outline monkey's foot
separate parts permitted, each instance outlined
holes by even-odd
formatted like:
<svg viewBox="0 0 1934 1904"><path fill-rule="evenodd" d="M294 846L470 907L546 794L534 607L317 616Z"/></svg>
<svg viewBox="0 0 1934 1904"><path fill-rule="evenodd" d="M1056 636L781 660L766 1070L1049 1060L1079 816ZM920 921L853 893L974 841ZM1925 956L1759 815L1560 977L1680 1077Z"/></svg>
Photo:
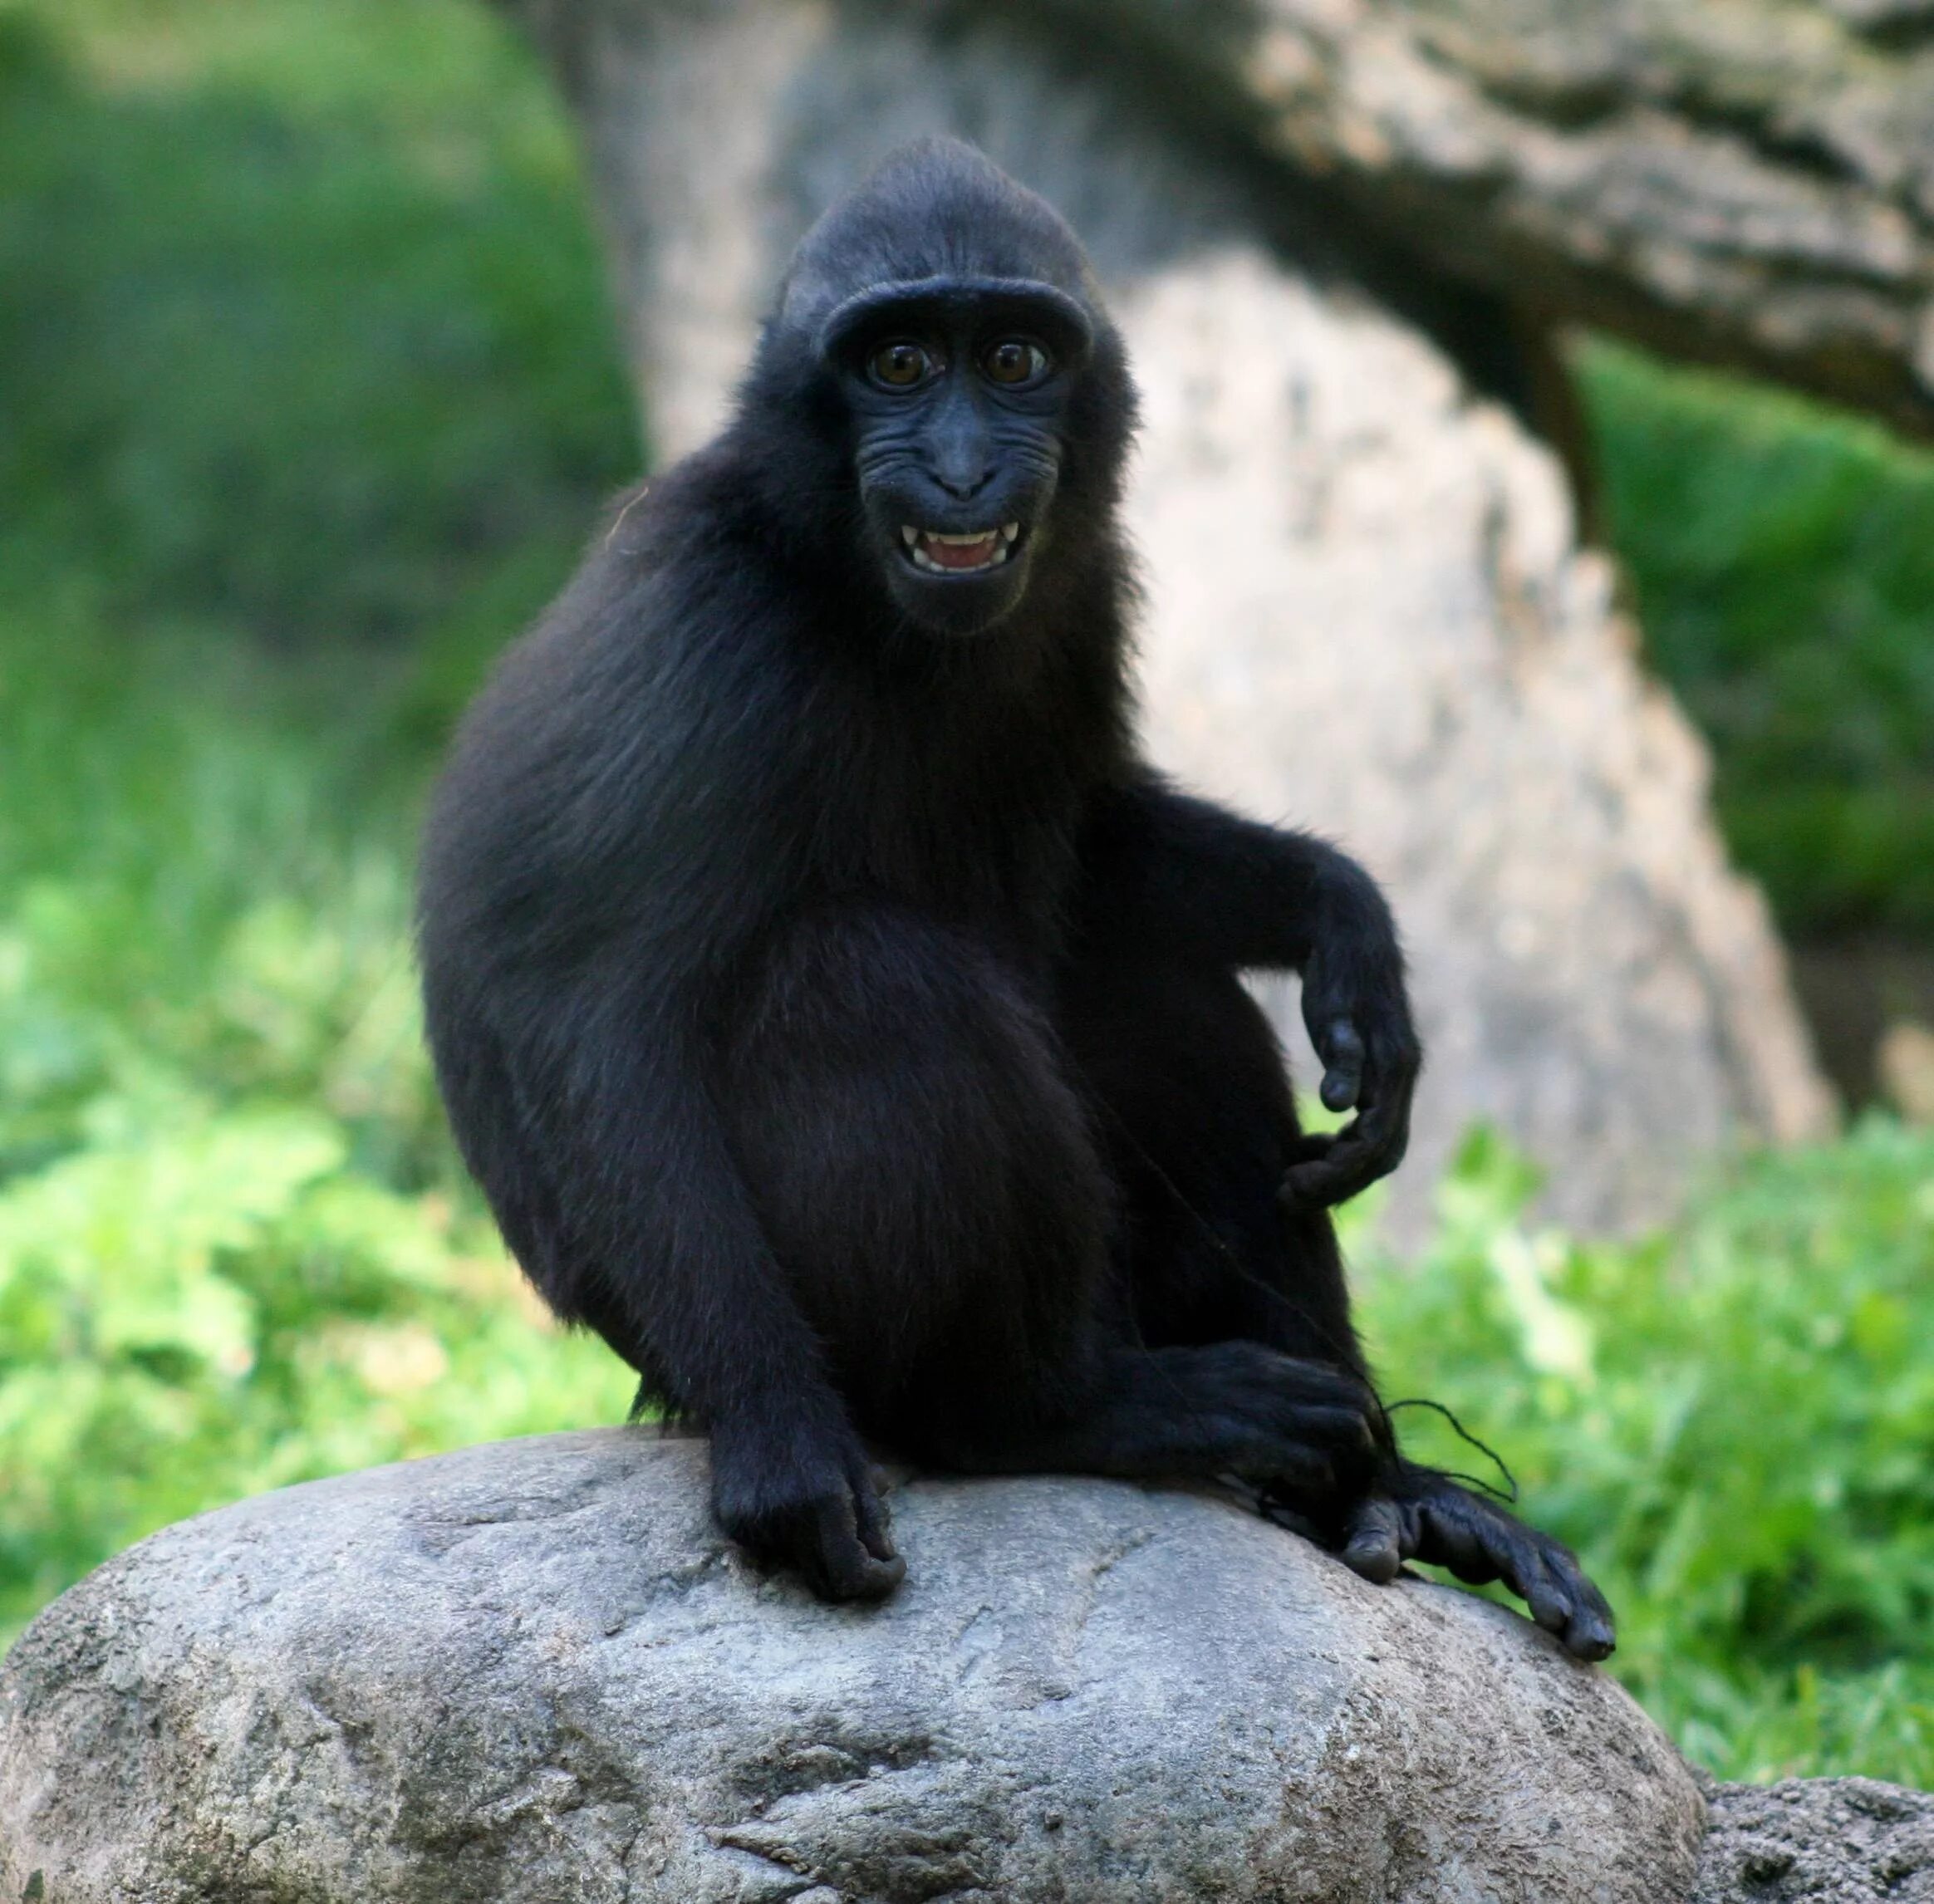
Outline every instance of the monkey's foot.
<svg viewBox="0 0 1934 1904"><path fill-rule="evenodd" d="M1567 1547L1440 1474L1406 1464L1397 1473L1383 1477L1347 1519L1340 1553L1346 1564L1370 1581L1388 1583L1408 1559L1445 1567L1465 1583L1483 1584L1498 1579L1525 1602L1533 1619L1582 1660L1602 1661L1616 1648L1614 1618L1606 1600Z"/></svg>

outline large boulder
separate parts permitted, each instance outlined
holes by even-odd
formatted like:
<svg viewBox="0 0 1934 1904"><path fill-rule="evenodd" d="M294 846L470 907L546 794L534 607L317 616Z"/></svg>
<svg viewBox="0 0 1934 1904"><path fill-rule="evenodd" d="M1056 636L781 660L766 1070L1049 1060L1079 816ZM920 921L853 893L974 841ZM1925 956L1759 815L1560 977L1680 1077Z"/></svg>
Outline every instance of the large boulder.
<svg viewBox="0 0 1934 1904"><path fill-rule="evenodd" d="M0 1667L0 1898L76 1904L663 1902L666 1904L992 1904L1264 1900L1392 1904L1670 1904L1691 1887L1702 1823L1700 1794L1671 1747L1617 1685L1505 1608L1421 1581L1375 1588L1296 1538L1213 1495L1084 1480L902 1480L891 1498L910 1578L882 1606L832 1608L744 1568L709 1523L703 1445L634 1429L536 1438L291 1489L169 1529L106 1565L46 1612Z"/></svg>

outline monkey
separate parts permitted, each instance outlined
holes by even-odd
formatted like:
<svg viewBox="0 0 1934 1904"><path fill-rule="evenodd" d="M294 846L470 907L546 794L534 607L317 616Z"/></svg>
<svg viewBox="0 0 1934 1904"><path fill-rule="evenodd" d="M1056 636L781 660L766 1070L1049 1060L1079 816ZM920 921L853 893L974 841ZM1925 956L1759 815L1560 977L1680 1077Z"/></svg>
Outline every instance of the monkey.
<svg viewBox="0 0 1934 1904"><path fill-rule="evenodd" d="M504 659L459 729L425 824L418 920L427 1036L456 1139L521 1266L562 1319L596 1330L641 1376L641 1397L709 1435L713 1508L724 1532L763 1567L789 1566L828 1599L883 1597L903 1578L871 1449L956 1472L1239 1478L1372 1581L1414 1558L1509 1586L1574 1655L1602 1658L1613 1646L1611 1612L1568 1549L1400 1451L1355 1334L1330 1210L1401 1161L1421 1058L1392 910L1369 875L1330 843L1240 817L1171 786L1137 750L1127 662L1136 595L1119 507L1136 400L1124 349L1077 237L1056 212L967 145L935 140L903 149L812 225L788 267L729 419L714 440L621 501L556 603ZM1330 1134L1302 1130L1279 1046L1243 974L1297 971L1326 1106L1355 1116Z"/></svg>

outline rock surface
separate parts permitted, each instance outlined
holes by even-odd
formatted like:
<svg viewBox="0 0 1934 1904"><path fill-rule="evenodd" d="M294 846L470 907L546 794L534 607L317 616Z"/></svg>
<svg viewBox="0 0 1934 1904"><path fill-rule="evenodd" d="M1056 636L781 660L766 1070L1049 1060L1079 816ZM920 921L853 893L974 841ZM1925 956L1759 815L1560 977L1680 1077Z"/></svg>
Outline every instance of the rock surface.
<svg viewBox="0 0 1934 1904"><path fill-rule="evenodd" d="M1785 1781L1769 1787L1709 1786L1710 1828L1693 1904L1928 1904L1934 1897L1934 1796L1864 1778Z"/></svg>
<svg viewBox="0 0 1934 1904"><path fill-rule="evenodd" d="M65 1904L425 1904L628 1900L630 1904L1077 1904L1252 1900L1314 1904L1673 1904L1691 1886L1701 1822L1699 1792L1669 1745L1614 1682L1501 1607L1420 1581L1379 1588L1230 1502L1186 1492L1062 1479L901 1482L892 1497L909 1581L881 1607L828 1609L790 1583L751 1575L713 1532L704 1505L704 1445L619 1429L515 1442L296 1488L169 1529L106 1566L47 1611L0 1667L0 1897Z"/></svg>
<svg viewBox="0 0 1934 1904"><path fill-rule="evenodd" d="M1571 1224L1604 1231L1669 1218L1688 1165L1750 1131L1787 1140L1820 1129L1828 1114L1762 899L1730 870L1707 812L1706 751L1666 694L1643 678L1604 557L1578 547L1556 461L1499 406L1475 402L1427 341L1362 300L1306 283L1252 249L1230 248L1145 279L1118 299L1120 319L1143 376L1146 420L1129 515L1147 574L1142 687L1152 751L1184 781L1248 812L1310 826L1344 842L1387 886L1411 952L1412 991L1428 1053L1411 1157L1392 1188L1406 1235L1422 1229L1421 1202L1465 1126L1480 1117L1509 1132L1553 1173L1549 1208ZM1274 1013L1294 1053L1303 1051L1299 1013L1285 994Z"/></svg>
<svg viewBox="0 0 1934 1904"><path fill-rule="evenodd" d="M1675 705L1645 679L1604 558L1580 547L1559 461L1500 405L1482 401L1425 332L1272 246L1247 181L1097 64L1057 65L1029 32L987 16L941 29L924 9L850 10L812 1L531 0L583 127L655 451L661 460L698 445L717 425L788 251L811 217L897 143L926 132L963 133L1062 207L1090 246L1127 336L1146 411L1130 510L1148 582L1141 677L1151 751L1180 780L1250 812L1332 835L1387 882L1407 940L1428 1063L1417 1101L1411 1162L1391 1188L1398 1240L1420 1234L1437 1172L1473 1120L1491 1120L1547 1168L1549 1215L1596 1231L1664 1221L1700 1161L1737 1140L1822 1135L1833 1120L1763 903L1730 869L1708 812L1705 750ZM1293 997L1270 1001L1292 1052L1304 1050Z"/></svg>

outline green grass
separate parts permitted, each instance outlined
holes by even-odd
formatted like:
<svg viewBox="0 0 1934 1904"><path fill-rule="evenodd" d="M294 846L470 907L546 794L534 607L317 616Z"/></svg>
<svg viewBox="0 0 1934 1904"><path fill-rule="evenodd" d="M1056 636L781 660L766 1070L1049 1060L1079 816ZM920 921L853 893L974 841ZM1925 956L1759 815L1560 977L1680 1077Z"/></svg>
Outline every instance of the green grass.
<svg viewBox="0 0 1934 1904"><path fill-rule="evenodd" d="M0 1635L98 1559L163 1521L268 1485L501 1435L617 1418L632 1384L609 1352L543 1324L454 1165L421 1048L408 943L410 835L426 754L492 650L562 579L601 495L636 467L637 447L568 135L536 63L495 17L459 0L85 0L0 9Z"/></svg>
<svg viewBox="0 0 1934 1904"><path fill-rule="evenodd" d="M164 1521L270 1485L488 1438L620 1418L634 1383L602 1345L556 1332L527 1298L451 1156L420 1040L408 943L408 801L370 793L368 728L345 715L319 729L312 702L227 650L155 636L138 652L98 626L0 620L0 1636L105 1555Z"/></svg>

